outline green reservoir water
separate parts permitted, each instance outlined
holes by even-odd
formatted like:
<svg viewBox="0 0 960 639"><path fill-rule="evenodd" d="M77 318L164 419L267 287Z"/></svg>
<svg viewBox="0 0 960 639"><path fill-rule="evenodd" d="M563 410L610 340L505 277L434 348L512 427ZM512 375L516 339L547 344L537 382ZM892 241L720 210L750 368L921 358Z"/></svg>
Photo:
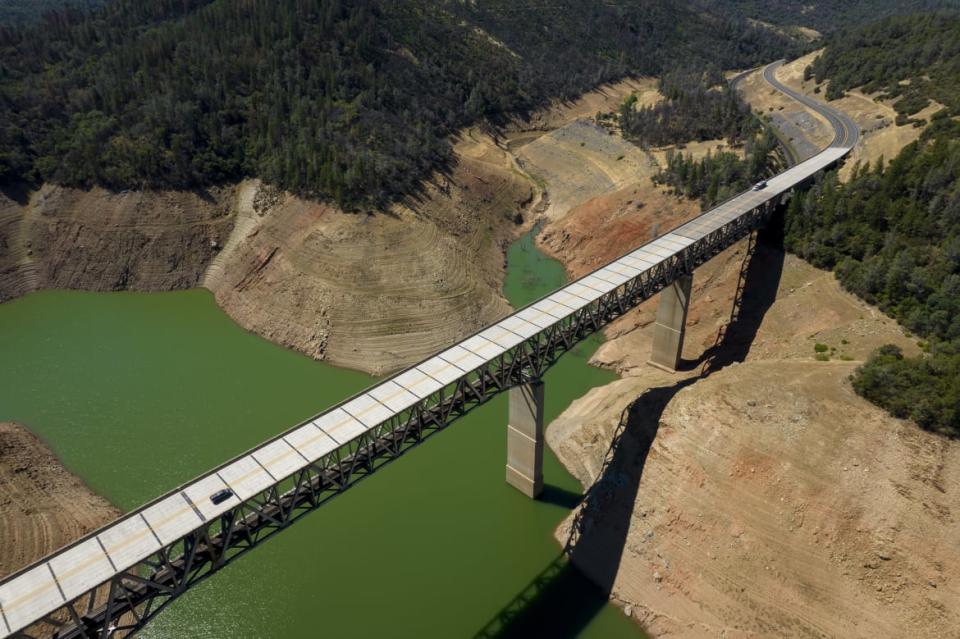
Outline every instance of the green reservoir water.
<svg viewBox="0 0 960 639"><path fill-rule="evenodd" d="M504 483L506 396L487 404L239 560L176 602L141 634L152 639L279 637L470 637L482 629L559 556L551 532L575 502L581 488L548 451L545 463L547 498L534 503ZM131 509L373 383L374 378L314 361L244 332L217 308L209 291L191 291L155 294L43 291L0 306L0 420L23 422L46 440L71 470L122 509ZM555 627L541 619L534 634L527 625L512 624L503 635L596 638L643 637L642 633L583 578L568 569L526 617L556 618ZM516 307L564 283L562 266L538 253L529 234L511 247L505 293ZM585 363L600 342L591 340L569 354L546 375L548 420L592 387L612 381L613 375Z"/></svg>

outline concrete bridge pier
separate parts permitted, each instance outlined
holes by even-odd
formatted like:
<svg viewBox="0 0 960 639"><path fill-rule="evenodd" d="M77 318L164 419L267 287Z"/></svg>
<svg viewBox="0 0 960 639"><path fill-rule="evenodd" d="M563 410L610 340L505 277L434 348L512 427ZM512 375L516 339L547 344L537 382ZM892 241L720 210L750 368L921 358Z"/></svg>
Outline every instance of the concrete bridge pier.
<svg viewBox="0 0 960 639"><path fill-rule="evenodd" d="M682 276L661 292L655 323L651 358L648 363L669 372L676 372L680 362L685 332L685 327L692 284L692 275Z"/></svg>
<svg viewBox="0 0 960 639"><path fill-rule="evenodd" d="M509 414L508 421L506 482L531 498L536 498L543 490L544 405L544 383L538 380L509 389Z"/></svg>

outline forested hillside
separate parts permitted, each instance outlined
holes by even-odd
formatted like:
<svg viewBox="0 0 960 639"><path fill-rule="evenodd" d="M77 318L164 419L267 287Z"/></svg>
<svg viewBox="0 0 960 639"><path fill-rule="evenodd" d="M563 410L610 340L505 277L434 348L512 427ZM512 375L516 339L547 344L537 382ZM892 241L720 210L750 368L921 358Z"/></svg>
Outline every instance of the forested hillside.
<svg viewBox="0 0 960 639"><path fill-rule="evenodd" d="M254 175L304 196L333 199L347 207L378 205L415 189L422 178L451 159L447 135L466 124L536 107L549 99L570 97L598 83L631 73L654 74L676 58L730 68L749 66L778 56L791 45L782 37L739 21L704 14L665 0L601 4L572 1L463 3L456 0L115 0L91 16L63 12L36 27L0 30L0 183L52 181L77 187L98 184L116 189L149 187L192 188Z"/></svg>
<svg viewBox="0 0 960 639"><path fill-rule="evenodd" d="M960 17L941 13L933 13L901 18L890 18L864 28L841 33L831 40L826 52L815 60L808 72L819 82L828 79L827 99L840 98L845 91L861 86L868 92L882 91L891 98L900 97L894 106L899 113L906 116L921 110L933 99L948 106L952 115L960 115Z"/></svg>
<svg viewBox="0 0 960 639"><path fill-rule="evenodd" d="M888 167L861 167L847 185L839 185L834 175L791 204L786 225L786 247L818 266L835 270L843 286L893 316L924 340L929 356L906 360L894 346L880 350L858 374L854 383L857 391L901 417L910 417L925 427L960 437L960 123L941 119L938 125L926 131L919 141L906 147Z"/></svg>
<svg viewBox="0 0 960 639"><path fill-rule="evenodd" d="M727 12L786 27L797 26L812 28L824 34L828 34L843 28L862 26L883 17L944 9L951 10L960 9L960 0L803 0L697 0L698 4L706 10L717 12Z"/></svg>
<svg viewBox="0 0 960 639"><path fill-rule="evenodd" d="M671 186L676 193L700 200L701 206L705 209L744 190L762 178L768 176L783 163L776 137L751 110L749 106L716 68L701 70L682 68L664 72L658 83L658 88L664 99L653 105L637 108L635 95L624 101L616 115L616 120L625 138L642 147L677 145L681 150L667 152L667 165L654 178L655 182ZM744 146L744 157L729 151L710 153L698 160L682 152L685 142L725 139L731 146Z"/></svg>
<svg viewBox="0 0 960 639"><path fill-rule="evenodd" d="M786 216L786 246L816 265L834 270L843 285L898 319L921 340L928 355L908 359L894 346L882 348L855 376L854 386L861 394L901 417L911 417L923 427L960 437L960 123L942 110L918 141L907 146L889 165L859 166L848 183L840 185L834 173L803 197L793 199ZM845 87L863 84L896 88L902 80L913 86L924 72L943 86L923 85L932 91L915 94L940 100L956 109L955 96L960 95L960 78L955 73L958 52L957 21L939 16L891 20L832 40L825 57L829 61L818 66L819 77Z"/></svg>
<svg viewBox="0 0 960 639"><path fill-rule="evenodd" d="M735 153L726 151L710 153L698 160L681 152L667 154L667 166L656 176L655 181L673 187L675 191L687 197L699 199L704 210L745 190L760 180L783 168L784 163L777 138L770 130L762 130L746 141L744 159Z"/></svg>
<svg viewBox="0 0 960 639"><path fill-rule="evenodd" d="M0 27L27 24L35 22L48 12L60 10L69 7L82 11L87 11L104 4L106 0L0 0Z"/></svg>
<svg viewBox="0 0 960 639"><path fill-rule="evenodd" d="M735 144L746 139L759 129L759 123L753 115L750 108L727 82L720 70L715 67L707 70L673 69L664 73L658 83L658 89L665 99L654 105L636 108L634 101L629 100L622 105L618 114L619 124L625 137L644 146L658 146L724 138Z"/></svg>

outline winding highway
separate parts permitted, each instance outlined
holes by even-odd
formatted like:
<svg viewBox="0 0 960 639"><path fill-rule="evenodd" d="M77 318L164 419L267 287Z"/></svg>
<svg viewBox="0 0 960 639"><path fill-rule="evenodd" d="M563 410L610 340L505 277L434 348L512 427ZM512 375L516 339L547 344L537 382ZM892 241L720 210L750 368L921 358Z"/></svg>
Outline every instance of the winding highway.
<svg viewBox="0 0 960 639"><path fill-rule="evenodd" d="M566 351L679 279L690 276L697 267L764 224L788 194L845 157L860 138L854 121L820 102L794 92L775 80L776 62L763 70L767 82L824 116L836 131L833 142L819 153L727 201L419 363L285 431L253 449L164 494L115 521L0 581L0 637L120 637L134 634L181 594L362 479L499 393L535 381ZM330 582L318 581L318 587L336 587Z"/></svg>
<svg viewBox="0 0 960 639"><path fill-rule="evenodd" d="M843 146L853 148L859 141L860 133L857 125L851 118L842 112L834 109L822 102L795 91L782 83L776 77L776 72L785 62L781 60L766 66L763 70L763 76L766 82L785 94L824 117L835 131L835 136L830 146L839 147Z"/></svg>

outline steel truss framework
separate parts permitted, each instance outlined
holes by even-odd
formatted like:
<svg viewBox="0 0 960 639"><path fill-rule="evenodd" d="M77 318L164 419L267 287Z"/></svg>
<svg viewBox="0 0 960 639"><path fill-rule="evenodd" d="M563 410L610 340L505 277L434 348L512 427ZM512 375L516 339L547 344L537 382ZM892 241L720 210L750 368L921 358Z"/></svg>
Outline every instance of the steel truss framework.
<svg viewBox="0 0 960 639"><path fill-rule="evenodd" d="M764 224L778 204L776 199L746 213L550 327L533 336L372 429L172 543L163 546L152 555L73 600L45 618L10 636L26 638L54 637L59 638L125 637L134 634L188 589L415 446L480 405L512 387L536 379L577 344L649 298Z"/></svg>

